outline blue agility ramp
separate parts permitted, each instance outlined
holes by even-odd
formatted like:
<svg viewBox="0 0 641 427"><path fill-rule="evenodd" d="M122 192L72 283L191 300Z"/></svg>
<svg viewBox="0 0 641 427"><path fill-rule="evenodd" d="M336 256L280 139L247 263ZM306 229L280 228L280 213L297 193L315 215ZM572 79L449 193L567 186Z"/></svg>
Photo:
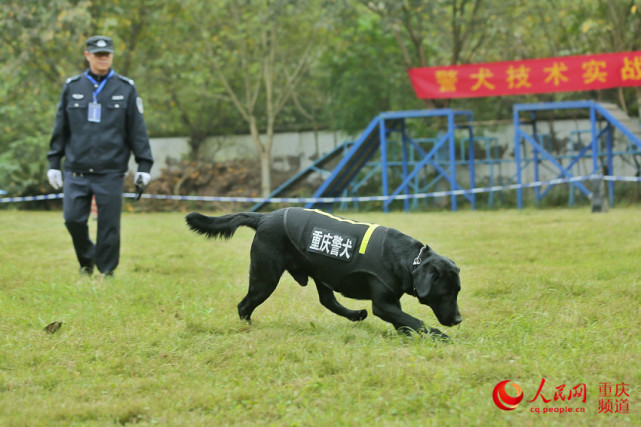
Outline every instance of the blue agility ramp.
<svg viewBox="0 0 641 427"><path fill-rule="evenodd" d="M380 148L381 140L385 140L391 131L399 127L401 123L398 119L386 123L379 115L372 120L364 131L337 165L328 177L314 193L313 198L332 198L339 197L349 184L372 157L376 151ZM316 207L327 209L331 208L331 203L308 203L305 207L312 208Z"/></svg>
<svg viewBox="0 0 641 427"><path fill-rule="evenodd" d="M457 182L456 167L457 163L455 131L460 128L467 131L468 139L472 141L469 145L469 159L474 159L473 129L472 125L473 115L471 111L459 111L448 109L438 109L381 113L371 121L365 130L314 194L312 198L336 198L342 195L366 165L371 164L375 153L380 152L380 157L375 169L381 174L381 195L387 199L383 203L383 208L386 213L395 197L400 195L407 196L412 192L416 192L420 187L416 185L416 180L422 169L431 167L439 179L444 179L448 182L451 191L462 190L462 186ZM432 121L429 125L434 128L433 120L441 130L436 138L418 138L412 135L408 124L409 120ZM390 185L390 174L400 167L400 181L395 188ZM332 202L309 202L305 207L330 209ZM390 154L392 148L400 146L401 159L394 159ZM474 164L470 161L470 187L474 187ZM451 210L457 210L457 195L451 195ZM462 195L475 207L475 194ZM407 212L410 207L408 198L404 197L404 208ZM430 142L430 146L426 149L424 142ZM439 152L446 155L439 157Z"/></svg>
<svg viewBox="0 0 641 427"><path fill-rule="evenodd" d="M286 193L293 188L310 177L313 173L329 174L330 170L325 169L337 159L342 157L347 150L348 150L351 143L345 142L319 158L309 166L296 174L270 193L267 200L254 204L249 210L253 212L258 211L270 204L269 200L279 197Z"/></svg>

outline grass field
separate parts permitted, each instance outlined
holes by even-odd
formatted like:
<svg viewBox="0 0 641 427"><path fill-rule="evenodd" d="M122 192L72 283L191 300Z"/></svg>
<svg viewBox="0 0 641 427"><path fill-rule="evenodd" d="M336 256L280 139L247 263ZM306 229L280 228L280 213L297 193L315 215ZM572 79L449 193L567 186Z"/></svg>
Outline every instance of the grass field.
<svg viewBox="0 0 641 427"><path fill-rule="evenodd" d="M123 214L122 261L113 281L79 277L71 244L59 212L0 211L0 426L112 425L125 424L186 426L257 425L349 426L560 425L641 425L641 207L613 208L608 214L590 214L589 208L542 210L407 214L355 213L343 215L396 228L426 242L461 266L462 291L458 299L464 323L454 328L439 327L431 310L410 297L403 297L404 310L451 334L451 344L400 336L388 324L372 316L369 303L338 298L350 308L368 308L369 318L354 324L323 309L312 286L301 288L287 274L272 297L255 311L252 326L237 319L236 304L245 295L252 230L240 229L231 241L209 241L186 230L182 214ZM514 411L502 411L492 401L493 388L505 379L521 386L525 398ZM584 383L587 389L586 401L566 398L573 387ZM62 328L52 336L42 329L52 321L63 321ZM543 412L583 408L583 413ZM532 402L544 377L542 395Z"/></svg>

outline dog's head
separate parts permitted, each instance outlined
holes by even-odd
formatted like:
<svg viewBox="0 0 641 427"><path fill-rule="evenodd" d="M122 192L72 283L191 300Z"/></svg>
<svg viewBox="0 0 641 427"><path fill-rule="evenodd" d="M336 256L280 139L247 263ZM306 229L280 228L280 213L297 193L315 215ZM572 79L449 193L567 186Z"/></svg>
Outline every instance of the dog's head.
<svg viewBox="0 0 641 427"><path fill-rule="evenodd" d="M439 322L446 326L453 326L460 323L462 319L458 306L457 300L457 296L461 288L460 283L459 274L460 270L453 261L438 254L428 249L429 252L423 258L418 265L415 265L412 273L414 282L414 288L418 298L421 303L429 306L433 311Z"/></svg>

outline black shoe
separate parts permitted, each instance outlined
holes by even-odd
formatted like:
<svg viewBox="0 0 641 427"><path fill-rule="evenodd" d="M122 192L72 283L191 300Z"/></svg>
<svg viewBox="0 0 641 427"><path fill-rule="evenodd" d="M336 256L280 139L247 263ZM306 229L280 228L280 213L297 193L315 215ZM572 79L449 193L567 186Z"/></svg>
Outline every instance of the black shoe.
<svg viewBox="0 0 641 427"><path fill-rule="evenodd" d="M93 266L82 266L79 271L80 275L83 276L91 276L93 273Z"/></svg>

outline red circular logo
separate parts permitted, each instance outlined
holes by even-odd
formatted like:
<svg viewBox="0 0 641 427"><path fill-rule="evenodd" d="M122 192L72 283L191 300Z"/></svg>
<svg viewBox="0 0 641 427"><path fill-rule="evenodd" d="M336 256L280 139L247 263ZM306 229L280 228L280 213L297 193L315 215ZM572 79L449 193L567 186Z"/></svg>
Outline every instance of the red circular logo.
<svg viewBox="0 0 641 427"><path fill-rule="evenodd" d="M523 393L521 388L518 384L514 383L510 383L510 380L506 380L497 384L493 391L493 398L494 402L500 409L508 411L516 408L523 399ZM514 388L517 396L513 397L507 394L506 389L507 384L510 384Z"/></svg>

